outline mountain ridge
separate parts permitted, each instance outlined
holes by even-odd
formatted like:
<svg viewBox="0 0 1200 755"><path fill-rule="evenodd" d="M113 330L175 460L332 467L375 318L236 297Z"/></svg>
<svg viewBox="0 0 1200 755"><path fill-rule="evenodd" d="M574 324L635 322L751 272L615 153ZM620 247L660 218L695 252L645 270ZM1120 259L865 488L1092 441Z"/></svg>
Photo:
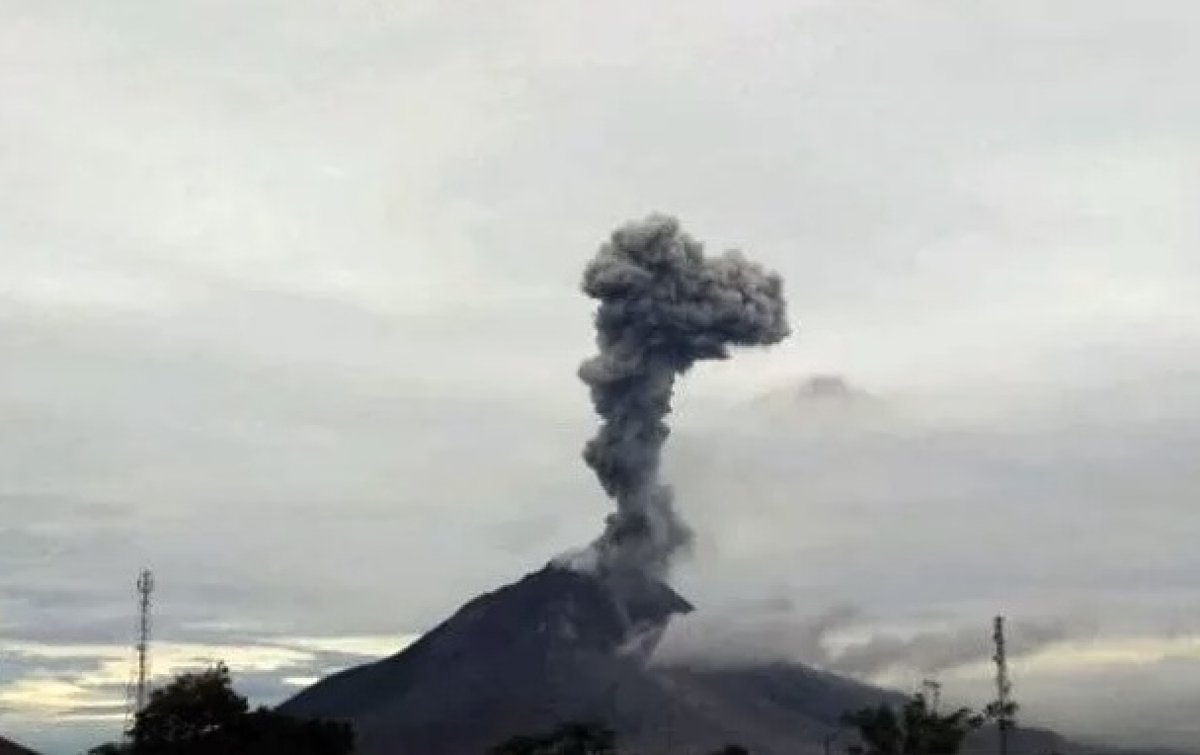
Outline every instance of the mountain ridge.
<svg viewBox="0 0 1200 755"><path fill-rule="evenodd" d="M600 721L614 728L623 746L634 752L668 751L709 752L734 742L759 755L817 755L839 726L843 712L903 700L905 695L798 663L724 664L649 662L655 641L641 646L630 639L648 633L660 636L674 616L691 611L691 604L661 582L647 588L639 612L630 612L630 595L602 578L553 563L510 584L475 597L418 640L392 656L333 674L281 704L282 713L346 720L357 729L361 755L477 755L511 735L541 732L568 721ZM1012 755L1040 753L1124 755L1133 751L1083 746L1046 730L1021 728L1016 733ZM965 754L992 752L994 732L979 731L969 740Z"/></svg>

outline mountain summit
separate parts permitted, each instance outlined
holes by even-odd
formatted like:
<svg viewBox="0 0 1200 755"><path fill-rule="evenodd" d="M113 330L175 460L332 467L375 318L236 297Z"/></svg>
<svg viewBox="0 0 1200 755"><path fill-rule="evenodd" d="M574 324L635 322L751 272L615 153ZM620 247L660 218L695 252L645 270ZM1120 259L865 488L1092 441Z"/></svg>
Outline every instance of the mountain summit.
<svg viewBox="0 0 1200 755"><path fill-rule="evenodd" d="M284 712L349 720L358 730L363 755L480 753L505 736L547 728L563 720L592 719L613 720L618 701L635 699L637 708L664 704L670 696L645 673L646 663L671 616L692 611L692 606L664 583L616 584L589 573L553 563L519 581L468 602L450 618L395 656L337 674L300 693L281 707ZM636 718L615 716L628 726Z"/></svg>
<svg viewBox="0 0 1200 755"><path fill-rule="evenodd" d="M358 731L361 755L479 755L508 736L545 730L565 721L600 720L616 729L624 743L647 751L673 744L699 752L737 741L763 754L816 752L844 710L893 698L893 694L800 666L775 665L739 670L653 666L648 658L671 618L692 611L692 605L664 583L644 583L636 591L588 572L553 563L518 581L470 601L447 620L395 656L332 675L281 705L283 713L348 720Z"/></svg>

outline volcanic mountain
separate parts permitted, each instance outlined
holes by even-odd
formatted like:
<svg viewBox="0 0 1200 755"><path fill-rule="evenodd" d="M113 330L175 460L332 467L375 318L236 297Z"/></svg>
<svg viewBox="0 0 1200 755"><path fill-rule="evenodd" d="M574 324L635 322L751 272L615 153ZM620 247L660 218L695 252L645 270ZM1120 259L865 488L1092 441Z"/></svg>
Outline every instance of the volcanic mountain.
<svg viewBox="0 0 1200 755"><path fill-rule="evenodd" d="M739 668L648 664L648 657L671 617L693 610L688 602L662 583L620 584L553 563L519 581L470 601L450 618L398 654L324 679L280 706L285 713L350 721L358 733L361 755L480 755L507 736L540 732L567 721L599 720L615 728L624 747L634 752L708 752L728 743L738 743L761 755L817 755L844 711L900 699L897 694L796 664L773 664ZM1037 742L1036 751L1074 752L1061 738L1042 732L1023 731L1021 736Z"/></svg>
<svg viewBox="0 0 1200 755"><path fill-rule="evenodd" d="M598 718L615 723L620 731L633 731L645 722L641 711L668 706L672 696L645 672L645 659L672 615L692 611L691 605L662 583L644 583L637 589L617 589L610 583L562 566L551 565L519 581L470 601L450 618L395 656L334 675L307 689L282 706L283 712L347 720L355 725L363 755L480 753L507 735L540 730L561 721Z"/></svg>

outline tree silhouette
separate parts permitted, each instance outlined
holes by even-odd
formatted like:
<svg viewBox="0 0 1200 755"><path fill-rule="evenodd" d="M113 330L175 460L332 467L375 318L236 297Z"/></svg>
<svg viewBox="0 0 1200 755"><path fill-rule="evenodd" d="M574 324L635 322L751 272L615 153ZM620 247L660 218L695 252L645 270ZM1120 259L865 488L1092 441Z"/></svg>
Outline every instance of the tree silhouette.
<svg viewBox="0 0 1200 755"><path fill-rule="evenodd" d="M966 707L947 714L941 714L929 706L924 695L918 693L905 702L898 710L886 704L847 713L843 718L843 723L856 730L864 746L861 750L865 755L955 755L970 732L982 725L985 717Z"/></svg>
<svg viewBox="0 0 1200 755"><path fill-rule="evenodd" d="M144 709L138 713L127 744L106 744L90 750L88 755L349 755L354 749L354 733L348 725L329 721L296 719L262 707L251 711L246 699L234 690L229 670L222 662L207 669L178 675L169 685L153 691Z"/></svg>
<svg viewBox="0 0 1200 755"><path fill-rule="evenodd" d="M551 731L537 735L520 735L509 738L491 749L491 755L616 755L616 734L609 728L601 724L592 722L575 722L564 724Z"/></svg>
<svg viewBox="0 0 1200 755"><path fill-rule="evenodd" d="M216 733L234 724L249 711L248 701L234 691L228 667L223 663L218 663L203 671L180 674L171 684L153 691L145 708L137 714L131 735L135 753L180 752L211 737Z"/></svg>

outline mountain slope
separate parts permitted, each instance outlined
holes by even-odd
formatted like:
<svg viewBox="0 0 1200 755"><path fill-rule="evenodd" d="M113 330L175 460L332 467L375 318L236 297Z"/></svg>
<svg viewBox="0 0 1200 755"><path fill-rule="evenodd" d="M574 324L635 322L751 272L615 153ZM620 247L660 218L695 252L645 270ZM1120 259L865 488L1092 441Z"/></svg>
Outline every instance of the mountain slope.
<svg viewBox="0 0 1200 755"><path fill-rule="evenodd" d="M359 755L479 755L509 736L544 731L566 721L598 720L615 728L624 747L634 752L710 752L728 743L739 743L758 755L815 755L824 751L824 740L838 730L842 712L900 700L899 694L797 664L780 663L738 667L654 666L646 660L673 614L690 612L691 606L664 584L643 584L635 590L559 566L549 566L515 583L474 599L417 642L392 657L341 672L311 686L280 706L284 713L349 721L359 734ZM1066 755L1101 752L1100 748L1081 748L1050 732L1020 729L1009 752L1015 755L1056 752ZM994 731L982 731L969 742L968 752L995 752Z"/></svg>
<svg viewBox="0 0 1200 755"><path fill-rule="evenodd" d="M566 720L602 720L614 726L625 743L647 750L669 746L712 749L728 742L741 742L763 753L813 751L844 710L890 699L893 694L800 666L773 666L741 671L648 667L646 657L672 615L692 610L689 604L663 584L644 585L635 592L569 569L551 566L470 602L420 640L394 656L336 674L299 693L280 707L285 713L350 720L359 734L362 755L456 755L481 752L509 735L546 729Z"/></svg>
<svg viewBox="0 0 1200 755"><path fill-rule="evenodd" d="M34 751L19 745L12 741L0 736L0 755L39 755Z"/></svg>
<svg viewBox="0 0 1200 755"><path fill-rule="evenodd" d="M466 604L452 617L396 656L337 674L300 693L281 707L285 712L350 720L358 731L363 753L424 753L428 755L479 752L508 734L544 728L564 719L611 718L617 698L630 704L629 712L665 705L668 695L644 673L644 660L671 615L692 610L689 604L664 585L647 585L636 592L614 590L611 585L568 569L552 566ZM639 715L624 715L622 724L635 727Z"/></svg>

